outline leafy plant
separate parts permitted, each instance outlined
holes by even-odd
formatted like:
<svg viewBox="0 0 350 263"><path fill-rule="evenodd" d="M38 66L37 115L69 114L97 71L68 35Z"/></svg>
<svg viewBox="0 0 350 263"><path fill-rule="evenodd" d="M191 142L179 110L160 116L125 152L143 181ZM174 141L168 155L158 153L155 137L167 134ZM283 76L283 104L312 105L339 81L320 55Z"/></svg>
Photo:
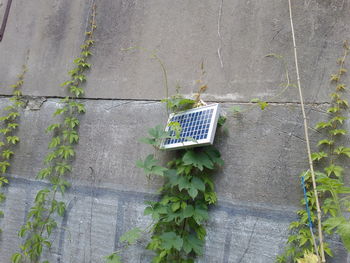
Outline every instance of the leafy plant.
<svg viewBox="0 0 350 263"><path fill-rule="evenodd" d="M47 132L53 133L53 137L48 147L51 151L46 157L44 162L47 167L42 169L37 175L37 179L50 181L51 187L40 190L35 197L34 204L30 209L28 214L26 223L20 228L19 235L21 238L25 238L25 242L20 247L21 253L16 253L12 255L12 263L27 262L39 262L43 249L51 247L50 235L57 226L54 216L64 216L66 206L65 203L56 199L59 194L63 196L66 190L71 185L63 177L72 170L71 162L75 154L74 146L79 140L78 130L79 124L79 115L85 112L85 105L74 99L83 95L84 91L81 86L86 80L85 71L92 67L87 61L92 54L90 49L94 46L93 34L96 28L95 18L96 14L96 7L93 5L90 21L90 30L86 33L86 38L81 48L81 53L79 57L74 60L75 68L69 71L70 80L63 83L62 86L67 88L71 95L61 100L62 107L56 110L54 116L60 115L62 122L53 124L47 128ZM16 139L12 136L7 142L15 143Z"/></svg>
<svg viewBox="0 0 350 263"><path fill-rule="evenodd" d="M22 73L18 77L17 82L10 87L13 89L12 96L9 100L13 103L9 106L7 106L2 109L6 114L4 116L0 117L0 121L2 128L0 131L3 135L0 144L1 151L0 156L0 189L5 185L9 184L9 182L5 175L10 166L10 161L14 154L13 147L20 141L19 137L15 135L16 131L19 127L18 120L20 116L19 108L23 107L24 103L22 100L22 95L21 88L24 82L24 77L27 70L26 65L23 65ZM4 202L6 198L5 194L2 192L0 192L0 203ZM0 217L4 216L4 212L0 210ZM1 233L1 227L0 230Z"/></svg>
<svg viewBox="0 0 350 263"><path fill-rule="evenodd" d="M160 165L153 154L148 155L145 160L137 162L137 166L143 169L147 176L153 175L162 176L165 181L164 185L160 188L161 198L159 202L147 202L148 205L143 214L150 215L154 221L151 240L148 244L147 248L157 253L152 262L194 262L195 257L202 254L206 232L204 226L204 222L209 218L208 211L208 206L216 203L217 199L214 189L213 175L210 173L218 166L224 165L220 154L213 146L206 147L184 150L179 151L178 157L168 163L166 167ZM148 130L151 137L141 139L142 141L158 148L160 141L169 136L159 125L156 128ZM178 111L180 106L191 107L195 101L188 100L178 94L174 97L164 100L172 110ZM221 119L222 125L226 119Z"/></svg>
<svg viewBox="0 0 350 263"><path fill-rule="evenodd" d="M151 240L147 245L148 249L153 250L156 254L152 262L178 262L187 263L194 262L195 257L202 254L206 232L203 224L208 218L208 206L216 203L217 199L214 189L214 184L211 171L223 164L220 154L214 147L199 148L179 151L179 156L164 166L160 165L160 161L156 159L156 154L150 154L143 160L136 161L136 166L142 169L148 178L152 175L164 177L165 181L164 185L160 188L161 198L160 202L147 202L148 206L144 211L144 215L151 215L154 221ZM205 105L200 96L208 88L203 79L205 74L203 62L201 66L201 77L196 82L198 86L198 92L194 94L195 100L186 98L178 92L181 87L177 86L175 96L168 97L168 85L167 74L164 63L160 59L155 52L138 47L130 47L124 51L136 49L144 50L160 63L163 72L166 97L162 102L166 103L167 111L178 112ZM143 138L139 141L153 146L156 150L160 150L161 142L167 138L179 138L182 130L180 123L172 122L168 124L170 130L166 131L159 125L148 130L149 137ZM121 263L120 250L106 257L107 263ZM134 230L139 234L139 230L133 229L126 233L135 242L139 236L133 236ZM223 126L227 117L220 117L218 126ZM119 242L128 241L127 245L131 245L129 238L121 238ZM194 138L186 137L188 141Z"/></svg>
<svg viewBox="0 0 350 263"><path fill-rule="evenodd" d="M160 201L156 202L148 202L144 214L151 215L155 223L153 227L153 232L151 240L147 246L147 248L157 253L152 262L194 262L195 257L202 254L206 232L204 226L204 222L209 218L208 211L208 206L216 203L217 199L214 189L213 175L210 172L217 166L223 164L220 154L214 147L199 148L179 151L179 157L169 162L166 167L153 164L155 170L160 171L165 180L165 183L160 190L162 197ZM154 175L161 175L157 172Z"/></svg>
<svg viewBox="0 0 350 263"><path fill-rule="evenodd" d="M345 213L350 211L350 187L345 186L344 179L345 168L342 165L344 159L350 158L350 148L342 144L341 137L347 134L347 130L342 129L347 118L345 115L348 109L348 101L343 97L346 90L345 84L341 83L342 77L346 73L345 65L345 61L350 49L348 43L344 42L344 56L338 59L339 68L337 73L332 75L330 79L335 86L335 91L330 96L332 100L332 104L327 111L329 117L328 121L323 121L318 123L315 128L327 137L320 140L317 145L320 147L320 151L312 154L313 161L319 169L315 172L318 192L320 193L322 216L325 220L322 226L322 230L329 235L336 233L340 236L346 249L350 252L350 222ZM291 259L295 261L308 251L315 253L312 234L307 226L307 211L303 210L298 210L299 220L291 223L290 228L292 232L288 239L288 246L283 255L279 256L277 262L285 262ZM310 173L308 171L305 176L309 206L311 211L311 219L313 223L317 225L316 220L315 194L311 190L312 186ZM333 256L333 253L326 242L324 244L324 250L329 256ZM300 202L305 205L304 199Z"/></svg>

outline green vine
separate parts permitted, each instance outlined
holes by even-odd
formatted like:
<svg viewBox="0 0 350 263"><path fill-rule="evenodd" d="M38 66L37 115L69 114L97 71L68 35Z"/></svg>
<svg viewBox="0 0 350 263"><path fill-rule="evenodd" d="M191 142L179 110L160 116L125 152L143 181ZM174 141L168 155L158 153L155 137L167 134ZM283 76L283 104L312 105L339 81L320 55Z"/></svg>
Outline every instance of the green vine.
<svg viewBox="0 0 350 263"><path fill-rule="evenodd" d="M10 158L14 155L13 146L17 144L20 140L18 136L15 135L17 129L19 125L18 123L18 119L20 116L19 110L25 103L21 100L22 96L21 88L24 82L24 76L27 70L26 65L23 65L22 73L18 77L17 82L10 87L13 88L12 96L10 100L12 104L3 108L3 111L7 112L6 116L0 117L0 121L2 125L0 132L4 136L4 140L0 142L0 146L2 149L1 153L0 170L0 189L4 186L9 184L9 182L5 175L6 172L10 166ZM0 203L3 203L5 201L6 197L4 193L0 191ZM0 209L0 217L4 217L4 212ZM2 231L0 227L0 232Z"/></svg>
<svg viewBox="0 0 350 263"><path fill-rule="evenodd" d="M165 183L159 190L161 197L160 201L150 201L144 212L145 215L151 215L155 222L152 229L152 235L151 239L146 248L157 253L152 262L158 263L165 262L177 262L186 263L193 262L197 256L202 255L206 231L203 223L208 219L208 206L216 203L217 199L214 189L213 175L211 173L217 166L224 165L219 152L213 146L184 150L180 150L177 158L169 162L166 167L157 164L160 162L155 158L154 154L148 155L144 161L138 161L137 166L143 169L147 176L156 175L164 177ZM165 138L169 137L169 134L158 126L148 131L150 136L143 141L159 149L159 143ZM179 106L185 107L195 104L196 100L181 99L181 95L177 95L165 101L172 110L178 110Z"/></svg>
<svg viewBox="0 0 350 263"><path fill-rule="evenodd" d="M152 261L154 263L174 262L183 263L192 263L198 255L202 255L206 232L204 224L209 217L208 207L217 202L212 173L215 168L224 164L219 151L212 146L207 146L178 151L177 156L165 166L159 165L160 161L156 158L156 154L150 154L143 160L137 161L137 166L143 170L147 177L154 175L164 177L164 184L158 191L161 195L159 201L146 201L147 206L144 211L144 215L152 215L153 222L144 232L137 227L125 233L120 239L124 248L134 244L139 240L143 233L151 232L152 237L146 248L156 253ZM163 140L167 138L175 138L169 134L175 130L175 137L179 137L181 133L181 126L177 123L169 124L172 129L168 132L160 125L148 130L149 137L142 138L141 142L151 145L158 151ZM206 85L201 85L197 94L195 100L185 98L179 93L163 101L172 112L176 112L192 108L196 105L199 106L201 93L206 89ZM122 248L106 257L106 263L122 263L120 254ZM225 118L220 117L220 125L224 124Z"/></svg>
<svg viewBox="0 0 350 263"><path fill-rule="evenodd" d="M44 161L45 167L37 174L37 179L43 180L47 180L51 183L51 188L46 188L38 191L34 203L27 216L27 222L22 227L19 232L19 236L26 239L24 243L20 248L22 253L16 253L12 255L12 263L27 262L39 263L43 249L51 247L50 235L57 226L54 216L63 216L65 212L65 203L56 199L59 193L63 196L70 184L65 180L64 176L72 170L71 162L75 154L74 146L78 143L79 137L78 132L79 122L78 118L80 114L85 113L85 105L79 102L75 99L82 96L84 92L82 85L86 80L85 72L92 66L87 61L92 54L90 49L94 46L93 34L96 27L96 8L94 4L89 23L90 30L86 33L86 38L81 48L80 56L74 60L75 68L69 71L70 79L61 85L69 90L70 95L61 100L62 107L56 110L54 116L60 115L62 119L60 123L51 124L45 131L52 132L54 136L48 146L51 151L46 157Z"/></svg>
<svg viewBox="0 0 350 263"><path fill-rule="evenodd" d="M335 90L330 96L332 100L331 106L326 110L329 115L329 120L325 122L320 122L314 127L326 136L317 143L321 151L312 153L313 162L317 165L318 169L315 173L321 202L322 215L324 222L322 226L323 231L329 235L338 234L341 238L343 244L348 251L350 251L350 222L344 212L350 212L350 196L345 194L350 194L350 187L345 186L344 181L344 168L342 164L346 158L350 158L350 148L342 145L341 137L349 132L342 127L347 119L345 115L349 105L344 96L346 89L346 85L341 82L342 76L348 71L345 67L345 60L349 53L350 48L346 41L344 44L344 55L337 60L339 67L337 73L331 75L331 82L336 85ZM277 262L297 261L301 257L309 251L317 254L314 248L314 243L312 235L308 226L308 218L307 211L303 209L298 211L299 221L292 222L290 225L292 232L288 239L288 245L284 253L277 258ZM308 171L302 173L305 179L312 224L317 224L316 219L316 210L314 193L312 189L311 175ZM324 244L324 250L329 256L333 256L333 253L326 242ZM300 202L305 205L304 199Z"/></svg>

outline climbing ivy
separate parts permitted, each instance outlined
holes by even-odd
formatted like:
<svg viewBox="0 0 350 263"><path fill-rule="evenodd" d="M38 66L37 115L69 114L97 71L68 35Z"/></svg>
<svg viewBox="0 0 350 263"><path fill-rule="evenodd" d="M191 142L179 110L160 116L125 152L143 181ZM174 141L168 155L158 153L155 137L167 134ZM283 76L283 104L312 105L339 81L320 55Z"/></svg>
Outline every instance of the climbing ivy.
<svg viewBox="0 0 350 263"><path fill-rule="evenodd" d="M217 202L217 197L215 192L212 171L223 164L219 151L212 146L202 147L179 150L176 158L168 162L166 166L161 165L155 154L150 154L143 160L137 161L136 165L143 170L147 177L154 176L160 176L164 178L164 185L157 191L161 194L159 201L146 201L147 206L144 211L144 215L150 215L153 220L149 231L136 228L127 232L120 238L120 242L126 247L133 244L146 232L151 232L151 239L146 248L155 252L154 263L171 262L188 263L193 262L197 256L202 255L206 232L204 224L209 217L208 212L208 207ZM169 134L175 130L175 137L179 138L182 129L178 122L169 123L170 131L167 131L160 125L148 130L149 137L141 138L141 142L151 145L156 149L156 153L160 150L162 141L168 138L175 138ZM166 103L168 109L174 112L190 109L196 106L200 106L202 102L199 95L206 90L206 85L201 85L197 94L195 100L185 98L179 93L162 101ZM120 250L114 252L106 258L106 263L121 263ZM225 118L220 118L221 125L225 122Z"/></svg>
<svg viewBox="0 0 350 263"><path fill-rule="evenodd" d="M157 161L152 154L147 157L144 162L139 162L138 166L143 168L145 172L163 176L166 182L161 189L162 197L160 201L152 201L147 203L148 205L145 210L145 215L151 215L156 222L153 229L153 234L147 248L157 253L152 262L194 262L195 257L203 253L204 240L206 235L206 230L203 224L208 218L208 205L216 203L217 199L214 189L213 175L210 172L218 165L223 164L220 154L214 147L204 147L202 148L179 151L179 157L168 163L167 167L159 166Z"/></svg>
<svg viewBox="0 0 350 263"><path fill-rule="evenodd" d="M94 4L92 9L89 26L89 31L85 33L86 37L84 43L81 47L81 51L80 56L74 59L75 68L69 71L70 80L65 82L60 86L68 88L70 95L61 100L61 107L54 112L54 117L61 116L61 121L53 124L47 127L46 131L53 134L53 138L47 147L52 151L45 157L44 164L47 166L41 170L37 175L37 179L50 181L51 187L39 190L35 198L34 205L30 208L26 222L19 231L19 236L26 239L21 248L21 253L16 253L12 255L12 263L27 262L39 262L43 249L51 247L50 235L57 226L54 216L64 216L66 206L64 202L56 200L59 194L63 196L70 184L64 177L67 174L72 170L71 162L75 154L74 146L79 142L78 128L80 123L78 118L80 114L85 113L85 105L75 100L85 94L82 85L86 80L85 72L92 66L87 61L92 54L90 49L94 46L93 34L96 28L95 15L96 17L96 8Z"/></svg>
<svg viewBox="0 0 350 263"><path fill-rule="evenodd" d="M13 103L11 105L7 106L2 109L7 115L0 117L0 121L1 125L0 133L3 134L3 139L0 143L1 150L0 159L1 157L0 166L0 189L5 185L9 184L9 179L4 175L10 166L10 159L14 156L13 146L17 144L21 139L15 135L17 129L19 125L18 123L18 119L20 116L19 110L25 103L21 100L22 96L21 88L24 82L24 76L27 70L26 65L23 65L22 73L18 77L17 82L10 87L13 89L12 96L9 100ZM4 202L6 198L5 194L2 192L0 192L0 203ZM4 216L3 210L0 210L0 217ZM0 232L2 231L0 227Z"/></svg>
<svg viewBox="0 0 350 263"><path fill-rule="evenodd" d="M325 137L320 140L317 145L321 150L312 154L313 162L318 166L318 171L315 172L317 185L317 189L320 195L322 214L325 221L322 226L323 232L331 235L335 233L339 235L346 249L350 252L350 222L344 212L350 212L350 193L350 187L345 186L344 181L344 176L345 170L342 164L348 158L350 158L350 148L345 146L341 137L349 133L343 127L347 119L346 115L349 105L343 94L346 92L346 85L341 81L343 76L347 71L345 65L345 61L350 49L348 43L344 42L344 55L337 60L339 67L337 72L331 75L331 83L335 84L335 91L330 94L332 101L331 105L326 112L330 119L318 123L315 128L321 132ZM287 246L284 253L277 258L278 262L296 261L307 252L317 253L314 248L314 242L311 231L308 226L308 214L306 210L302 209L297 212L299 216L299 221L292 222L290 225L292 232L288 239ZM312 189L311 174L307 171L302 173L304 177L307 191L308 207L310 208L311 224L317 224L316 219L316 209L314 192ZM326 242L324 246L325 251L329 256L333 256L333 253ZM305 198L300 202L305 205Z"/></svg>
<svg viewBox="0 0 350 263"><path fill-rule="evenodd" d="M223 161L218 150L211 146L207 147L193 148L178 151L178 157L171 161L165 166L159 165L159 160L157 160L153 154L148 155L143 161L138 161L137 166L143 169L146 175L153 175L162 176L166 182L159 190L161 197L160 201L149 201L144 212L145 215L151 215L155 222L153 226L151 239L146 248L157 253L152 262L160 263L163 262L177 262L186 263L193 262L197 255L202 255L206 231L204 223L208 218L208 206L216 203L217 199L214 187L213 176L211 172L218 166L223 165ZM149 130L150 137L143 140L145 142L159 148L161 140L171 136L158 127ZM183 98L179 94L169 99L165 100L172 110L178 110L179 107L187 108L197 102Z"/></svg>

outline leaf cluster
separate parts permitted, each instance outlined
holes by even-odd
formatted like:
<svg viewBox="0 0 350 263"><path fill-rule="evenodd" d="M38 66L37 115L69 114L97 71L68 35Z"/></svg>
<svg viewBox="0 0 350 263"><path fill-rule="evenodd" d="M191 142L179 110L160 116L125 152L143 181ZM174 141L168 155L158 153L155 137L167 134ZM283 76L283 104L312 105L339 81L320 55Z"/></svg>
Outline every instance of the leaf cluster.
<svg viewBox="0 0 350 263"><path fill-rule="evenodd" d="M195 100L190 99L186 98L182 95L178 93L168 98L164 99L160 102L162 102L166 103L168 109L172 112L178 112L186 110L193 108L193 107L196 102Z"/></svg>
<svg viewBox="0 0 350 263"><path fill-rule="evenodd" d="M160 201L154 201L148 202L144 212L145 215L150 215L154 221L151 240L147 246L148 249L157 253L152 262L162 263L163 262L183 262L181 263L194 262L195 257L203 253L204 240L206 233L204 224L208 217L208 206L216 203L217 199L214 189L213 175L210 172L223 164L220 154L214 147L204 147L197 149L192 149L180 152L179 157L169 162L166 167L161 166L153 155L148 155L144 161L138 161L137 166L144 169L145 173L148 175L152 174L164 177L165 182L160 191L162 195Z"/></svg>
<svg viewBox="0 0 350 263"><path fill-rule="evenodd" d="M39 262L43 249L51 247L50 236L53 230L57 227L57 223L53 217L58 216L63 217L66 207L65 203L57 200L57 194L63 196L70 184L64 177L68 173L72 170L71 162L75 156L75 146L79 140L78 127L79 129L79 115L85 112L85 105L75 100L84 94L82 85L86 80L85 72L92 66L87 61L92 54L91 49L94 43L93 37L93 33L96 27L95 22L96 9L93 7L90 23L90 30L87 34L86 40L81 47L81 53L79 57L74 60L75 68L69 71L70 80L64 82L61 86L66 87L70 95L60 101L61 107L54 112L54 117L60 116L61 121L50 125L46 130L47 133L51 133L53 136L48 146L49 152L44 160L45 168L41 169L37 175L37 179L50 181L51 187L43 189L37 192L33 206L31 207L27 216L26 222L21 228L18 235L26 240L20 247L21 253L16 253L12 255L12 263L25 262ZM8 143L16 143L16 137L7 138Z"/></svg>
<svg viewBox="0 0 350 263"><path fill-rule="evenodd" d="M339 235L345 248L350 252L350 221L346 216L346 212L350 212L350 188L344 184L344 177L345 169L341 164L350 158L350 147L342 145L340 138L349 132L343 127L347 119L346 114L349 104L344 95L347 86L341 82L343 76L347 71L345 68L345 60L350 49L346 41L344 47L344 56L338 60L339 68L337 73L331 75L331 82L336 84L335 91L330 96L333 104L327 110L329 117L328 121L319 122L315 127L325 137L318 141L317 145L320 149L320 151L312 153L312 159L318 169L315 173L316 177L317 188L321 202L322 217L324 221L322 225L322 230L330 236L335 233ZM288 239L288 245L284 253L277 258L277 262L286 262L291 260L295 261L306 253L310 252L315 254L312 236L308 224L308 219L306 210L298 210L299 220L290 224L290 228L292 232ZM314 192L312 190L311 175L307 171L305 178L307 189L308 205L310 209L312 223L317 226L316 217L317 209L316 209ZM326 242L324 246L325 251L329 256L333 256L333 253ZM305 205L304 199L300 202ZM299 259L299 262L306 262Z"/></svg>
<svg viewBox="0 0 350 263"><path fill-rule="evenodd" d="M4 115L0 117L0 133L2 134L0 142L0 189L5 185L9 185L9 182L5 175L11 165L10 160L14 154L13 147L20 142L20 138L15 134L19 126L20 108L25 104L22 100L22 94L21 89L24 82L24 77L27 70L26 65L23 65L22 73L18 77L17 82L10 87L13 89L12 96L10 99L11 105L4 107L2 111ZM0 192L0 203L4 202L7 198L3 192ZM0 209L0 217L4 216L4 212ZM1 227L0 230L1 233Z"/></svg>

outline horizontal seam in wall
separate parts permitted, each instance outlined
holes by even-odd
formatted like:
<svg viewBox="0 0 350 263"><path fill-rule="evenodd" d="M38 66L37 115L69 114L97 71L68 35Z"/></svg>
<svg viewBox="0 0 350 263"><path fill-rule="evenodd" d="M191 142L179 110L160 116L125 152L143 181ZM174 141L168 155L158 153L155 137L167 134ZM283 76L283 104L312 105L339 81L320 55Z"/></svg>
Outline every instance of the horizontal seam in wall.
<svg viewBox="0 0 350 263"><path fill-rule="evenodd" d="M132 98L128 99L114 98L107 98L87 97L80 97L82 98L77 98L77 100L92 100L92 101L96 100L117 101L140 101L157 102L161 102L161 100L159 99L148 99ZM257 103L249 101L238 101L218 100L206 100L206 102L211 103L227 103L245 105L252 105L257 104ZM300 102L296 101L295 102L291 101L283 101L279 102L275 101L265 101L268 103L272 105L300 105ZM66 97L60 96L36 96L24 95L23 98L26 99L34 99L38 98L53 99L62 99ZM303 103L306 105L329 105L332 103L328 102L307 102L307 101ZM13 96L11 95L0 95L0 99L3 98L9 98Z"/></svg>

